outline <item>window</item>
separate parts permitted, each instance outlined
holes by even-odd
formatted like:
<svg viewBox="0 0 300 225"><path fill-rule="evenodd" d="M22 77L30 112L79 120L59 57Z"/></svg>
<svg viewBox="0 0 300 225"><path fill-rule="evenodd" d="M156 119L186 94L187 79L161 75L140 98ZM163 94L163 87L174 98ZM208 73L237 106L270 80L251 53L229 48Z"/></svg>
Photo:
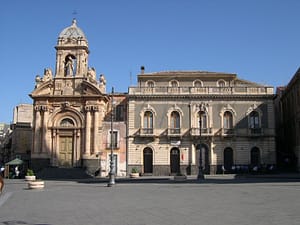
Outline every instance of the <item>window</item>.
<svg viewBox="0 0 300 225"><path fill-rule="evenodd" d="M125 119L125 112L124 107L125 109L124 105L117 105L116 108L116 121L124 121Z"/></svg>
<svg viewBox="0 0 300 225"><path fill-rule="evenodd" d="M203 85L201 81L200 80L196 80L194 83L194 87L198 88L203 87Z"/></svg>
<svg viewBox="0 0 300 225"><path fill-rule="evenodd" d="M152 88L154 87L154 82L152 81L148 81L147 83L147 87Z"/></svg>
<svg viewBox="0 0 300 225"><path fill-rule="evenodd" d="M178 86L178 82L174 80L172 81L171 82L171 87L173 88L177 88Z"/></svg>
<svg viewBox="0 0 300 225"><path fill-rule="evenodd" d="M147 111L144 113L143 124L143 133L146 134L144 133L148 134L152 134L153 132L153 113L151 111Z"/></svg>
<svg viewBox="0 0 300 225"><path fill-rule="evenodd" d="M198 123L199 128L204 129L208 128L207 127L207 116L205 112L203 111L199 111L198 114L198 119L199 125Z"/></svg>
<svg viewBox="0 0 300 225"><path fill-rule="evenodd" d="M177 111L173 111L171 114L171 128L180 128L180 116L178 112Z"/></svg>
<svg viewBox="0 0 300 225"><path fill-rule="evenodd" d="M257 111L253 111L250 113L249 120L250 124L249 124L250 126L248 127L255 129L255 128L259 128L260 127L259 118L259 113Z"/></svg>
<svg viewBox="0 0 300 225"><path fill-rule="evenodd" d="M60 126L65 127L73 127L74 125L74 123L71 119L67 118L65 119L63 119L60 124Z"/></svg>
<svg viewBox="0 0 300 225"><path fill-rule="evenodd" d="M119 144L118 135L119 137L118 131L116 131L114 130L113 132L109 131L108 140L107 144L108 142L107 148L111 148L112 147L114 149L119 148Z"/></svg>
<svg viewBox="0 0 300 225"><path fill-rule="evenodd" d="M172 134L176 134L180 133L180 116L178 112L177 111L173 111L171 114L170 123L170 128L171 128L170 130Z"/></svg>
<svg viewBox="0 0 300 225"><path fill-rule="evenodd" d="M233 127L233 120L232 113L228 111L226 111L225 113L224 111L223 122L223 128L226 129L232 129Z"/></svg>
<svg viewBox="0 0 300 225"><path fill-rule="evenodd" d="M217 86L220 87L225 87L226 86L226 82L224 80L220 80L217 82Z"/></svg>

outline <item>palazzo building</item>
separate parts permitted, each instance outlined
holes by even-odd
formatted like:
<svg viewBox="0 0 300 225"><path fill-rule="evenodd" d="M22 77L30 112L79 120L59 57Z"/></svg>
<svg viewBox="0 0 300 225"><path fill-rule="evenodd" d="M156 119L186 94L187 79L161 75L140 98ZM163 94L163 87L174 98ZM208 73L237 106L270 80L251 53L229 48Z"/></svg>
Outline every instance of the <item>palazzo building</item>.
<svg viewBox="0 0 300 225"><path fill-rule="evenodd" d="M129 88L128 99L128 171L135 167L143 174L163 175L178 174L197 174L199 166L202 165L204 173L212 174L236 170L249 170L253 168L267 167L276 164L274 111L273 99L274 95L273 87L261 85L256 83L240 79L234 74L198 71L177 71L145 73L143 66L138 77L138 86Z"/></svg>
<svg viewBox="0 0 300 225"><path fill-rule="evenodd" d="M30 95L34 102L33 135L33 146L31 154L32 166L37 170L47 167L68 167L66 168L78 167L85 168L88 172L93 173L100 170L103 176L107 175L108 171L110 157L110 152L105 138L110 132L111 127L106 126L105 117L109 114L111 114L112 108L110 103L111 95L106 93L106 80L102 74L97 80L96 69L88 67L88 60L89 52L88 41L84 33L77 25L74 19L72 25L62 30L59 35L56 47L56 67L53 75L51 68L45 69L42 77L38 75L35 77L36 84L35 88ZM124 157L126 150L126 141L125 144L118 144L123 148L113 148L114 155L123 154L118 159L123 160L118 166L117 174L123 174L126 169L126 165ZM125 131L118 132L125 136L126 128L118 126Z"/></svg>
<svg viewBox="0 0 300 225"><path fill-rule="evenodd" d="M277 116L276 120L278 139L277 137L278 155L278 163L282 170L296 170L300 171L300 67L294 75L288 84L284 87L277 88L277 96L275 100L276 106Z"/></svg>

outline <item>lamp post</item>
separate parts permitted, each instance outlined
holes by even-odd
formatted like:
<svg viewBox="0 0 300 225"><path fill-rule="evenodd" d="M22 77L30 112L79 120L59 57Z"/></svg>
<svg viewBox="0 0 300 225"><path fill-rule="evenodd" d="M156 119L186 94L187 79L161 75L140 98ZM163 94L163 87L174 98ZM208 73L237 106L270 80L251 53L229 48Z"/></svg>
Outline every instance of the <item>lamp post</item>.
<svg viewBox="0 0 300 225"><path fill-rule="evenodd" d="M202 165L202 149L201 136L202 132L201 134L202 122L201 113L199 113L199 140L200 144L198 145L199 147L199 169L197 179L200 180L204 180L203 170Z"/></svg>
<svg viewBox="0 0 300 225"><path fill-rule="evenodd" d="M110 156L110 167L109 178L109 182L107 186L110 187L114 186L115 184L115 168L113 157L113 109L114 111L113 104L114 104L113 99L114 89L112 86L111 101L111 129L110 151L111 149Z"/></svg>

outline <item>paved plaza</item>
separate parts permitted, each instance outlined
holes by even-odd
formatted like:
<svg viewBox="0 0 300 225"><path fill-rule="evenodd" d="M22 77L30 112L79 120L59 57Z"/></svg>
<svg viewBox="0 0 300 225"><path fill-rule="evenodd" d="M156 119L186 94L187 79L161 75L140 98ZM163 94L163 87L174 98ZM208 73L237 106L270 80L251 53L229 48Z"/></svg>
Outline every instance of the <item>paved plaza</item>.
<svg viewBox="0 0 300 225"><path fill-rule="evenodd" d="M300 225L300 183L299 179L270 179L266 178L252 179L235 179L228 177L211 177L202 182L198 182L192 179L182 182L176 182L167 178L155 179L133 180L128 179L118 180L114 187L107 187L106 181L102 180L57 181L53 180L46 181L46 187L42 190L28 190L26 182L22 180L6 180L6 187L0 198L0 225L17 225L21 224L30 225L142 225L232 225L272 225Z"/></svg>

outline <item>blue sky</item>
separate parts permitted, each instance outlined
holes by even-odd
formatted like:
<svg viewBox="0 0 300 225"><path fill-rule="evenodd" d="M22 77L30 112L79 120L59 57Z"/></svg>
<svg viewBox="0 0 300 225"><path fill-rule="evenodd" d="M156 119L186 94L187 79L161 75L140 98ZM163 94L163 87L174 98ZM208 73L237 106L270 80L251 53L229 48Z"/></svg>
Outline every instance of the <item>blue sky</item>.
<svg viewBox="0 0 300 225"><path fill-rule="evenodd" d="M77 24L83 31L88 39L90 52L89 59L89 67L95 67L97 74L105 74L107 81L107 90L114 86L116 92L127 92L129 85L136 85L136 76L139 72L141 65L145 66L145 72L151 72L177 70L196 70L218 72L236 73L240 78L276 87L286 85L299 67L300 37L299 21L300 1L295 0L161 0L25 0L0 0L0 65L2 96L0 100L0 122L11 123L13 116L13 107L21 103L33 103L28 94L32 92L35 84L34 79L37 74L42 75L44 68L50 67L55 70L55 47L58 35L65 27L70 26L73 18L77 18Z"/></svg>

